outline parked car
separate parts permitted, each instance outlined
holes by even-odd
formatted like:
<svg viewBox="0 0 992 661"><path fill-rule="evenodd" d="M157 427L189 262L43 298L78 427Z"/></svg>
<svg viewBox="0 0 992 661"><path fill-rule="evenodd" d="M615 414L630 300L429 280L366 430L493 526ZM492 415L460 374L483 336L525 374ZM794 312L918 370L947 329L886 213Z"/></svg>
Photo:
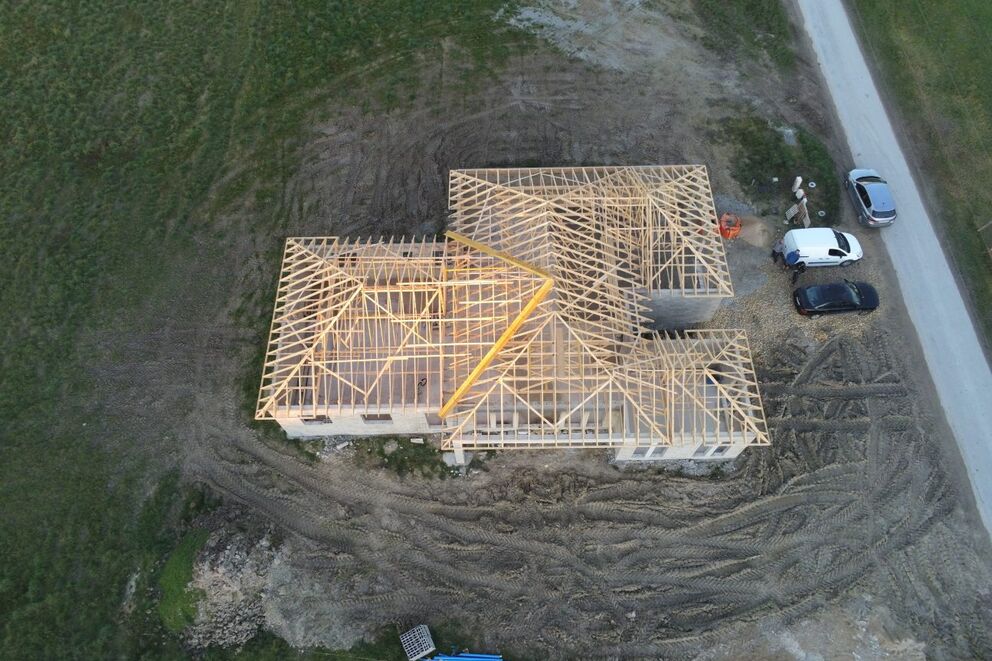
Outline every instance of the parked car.
<svg viewBox="0 0 992 661"><path fill-rule="evenodd" d="M845 279L842 283L834 283L822 285L811 285L794 289L793 296L795 307L800 314L815 318L825 314L858 311L862 313L867 313L876 309L879 304L878 293L872 285L862 282L853 282Z"/></svg>
<svg viewBox="0 0 992 661"><path fill-rule="evenodd" d="M861 259L864 255L862 248L856 237L848 233L839 232L829 228L806 228L787 231L782 240L781 251L784 257L788 257L794 253L798 253L796 260L807 267L832 266L848 266ZM788 258L787 263L791 263L792 258Z"/></svg>
<svg viewBox="0 0 992 661"><path fill-rule="evenodd" d="M864 225L871 227L881 227L891 225L897 216L893 197L887 183L874 169L854 169L849 172L844 183L857 213L859 222Z"/></svg>

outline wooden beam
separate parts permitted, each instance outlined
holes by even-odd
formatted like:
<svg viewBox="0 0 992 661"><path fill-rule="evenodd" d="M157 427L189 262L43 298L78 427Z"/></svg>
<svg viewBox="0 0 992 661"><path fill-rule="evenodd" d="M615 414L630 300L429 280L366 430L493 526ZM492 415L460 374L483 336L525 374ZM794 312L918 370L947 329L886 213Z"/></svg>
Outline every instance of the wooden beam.
<svg viewBox="0 0 992 661"><path fill-rule="evenodd" d="M734 330L687 331L680 336L641 337L650 290L676 289L684 296L723 298L734 293L705 167L699 165L562 168L512 168L451 171L449 183L450 222L446 240L411 241L394 238L293 237L286 243L255 417L273 419L410 410L440 413L449 435L444 445L470 448L615 447L637 444L688 445L708 438L712 428L749 444L768 444L763 410L745 333ZM476 429L477 417L491 422Z"/></svg>

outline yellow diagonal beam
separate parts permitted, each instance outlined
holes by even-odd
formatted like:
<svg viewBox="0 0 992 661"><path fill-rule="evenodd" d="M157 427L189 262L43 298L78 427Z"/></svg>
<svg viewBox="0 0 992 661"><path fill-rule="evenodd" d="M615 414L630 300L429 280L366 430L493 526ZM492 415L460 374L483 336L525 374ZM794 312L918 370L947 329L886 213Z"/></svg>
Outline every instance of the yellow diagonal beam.
<svg viewBox="0 0 992 661"><path fill-rule="evenodd" d="M520 311L468 376L439 411L439 416L444 419L473 385L537 307L543 301L554 286L554 280L548 273L523 261L452 231L446 231L446 237L452 240L499 259L518 267L525 271L543 279L543 283L534 295Z"/></svg>

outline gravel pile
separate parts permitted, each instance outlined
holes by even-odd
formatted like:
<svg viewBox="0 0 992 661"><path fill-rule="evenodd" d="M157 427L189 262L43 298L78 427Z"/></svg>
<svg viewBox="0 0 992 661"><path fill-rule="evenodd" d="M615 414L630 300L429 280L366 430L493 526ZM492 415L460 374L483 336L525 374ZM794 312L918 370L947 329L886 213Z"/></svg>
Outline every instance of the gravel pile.
<svg viewBox="0 0 992 661"><path fill-rule="evenodd" d="M212 534L199 558L190 587L203 592L195 622L183 633L186 644L193 648L203 648L214 645L226 647L240 645L253 638L264 623L263 600L269 572L274 556L274 549L268 532L260 537L221 529Z"/></svg>

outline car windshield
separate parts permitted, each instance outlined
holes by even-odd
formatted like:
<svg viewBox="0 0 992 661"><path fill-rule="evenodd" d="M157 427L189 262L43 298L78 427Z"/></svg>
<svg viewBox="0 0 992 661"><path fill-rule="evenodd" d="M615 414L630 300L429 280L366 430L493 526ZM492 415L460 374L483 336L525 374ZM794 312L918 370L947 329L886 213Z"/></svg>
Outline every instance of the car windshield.
<svg viewBox="0 0 992 661"><path fill-rule="evenodd" d="M877 218L886 218L895 217L897 211L893 210L887 211L874 211L873 215Z"/></svg>
<svg viewBox="0 0 992 661"><path fill-rule="evenodd" d="M885 180L877 176L865 176L856 180L860 183L885 183Z"/></svg>
<svg viewBox="0 0 992 661"><path fill-rule="evenodd" d="M850 246L848 241L845 236L841 233L834 231L834 235L837 242L839 248L845 253L850 253Z"/></svg>

